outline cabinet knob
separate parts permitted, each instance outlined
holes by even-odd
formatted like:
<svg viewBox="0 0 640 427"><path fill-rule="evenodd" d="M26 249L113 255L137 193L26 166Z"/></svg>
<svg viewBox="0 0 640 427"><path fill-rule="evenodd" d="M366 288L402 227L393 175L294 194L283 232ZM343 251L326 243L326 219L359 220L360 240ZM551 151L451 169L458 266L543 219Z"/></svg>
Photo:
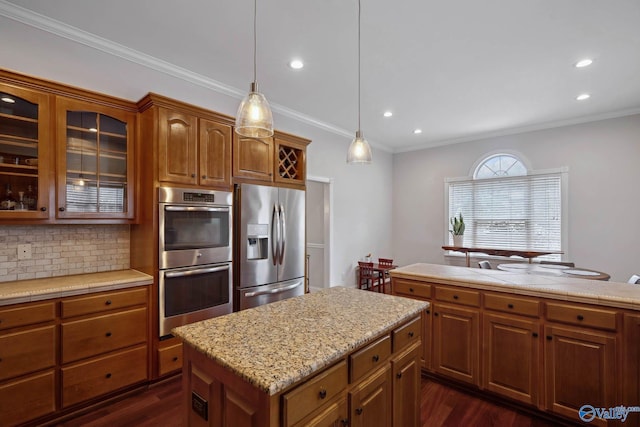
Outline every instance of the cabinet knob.
<svg viewBox="0 0 640 427"><path fill-rule="evenodd" d="M327 391L325 389L321 389L319 392L319 396L321 400L322 399L326 398L327 394Z"/></svg>
<svg viewBox="0 0 640 427"><path fill-rule="evenodd" d="M361 415L363 411L363 408L359 407L361 408L356 408L356 410L355 411L357 415Z"/></svg>
<svg viewBox="0 0 640 427"><path fill-rule="evenodd" d="M453 295L453 299L457 300L459 298L458 295Z"/></svg>
<svg viewBox="0 0 640 427"><path fill-rule="evenodd" d="M66 211L65 210L65 207L61 206L60 208L59 206L59 211L62 212Z"/></svg>
<svg viewBox="0 0 640 427"><path fill-rule="evenodd" d="M409 288L409 292L413 293L414 291L414 289L413 288Z"/></svg>
<svg viewBox="0 0 640 427"><path fill-rule="evenodd" d="M378 362L379 360L379 354L378 356L377 354L372 357L373 362Z"/></svg>
<svg viewBox="0 0 640 427"><path fill-rule="evenodd" d="M398 379L402 378L402 372L398 372L396 375L396 376Z"/></svg>
<svg viewBox="0 0 640 427"><path fill-rule="evenodd" d="M107 336L105 337L111 337L112 335L112 333L111 332L107 332L105 335Z"/></svg>
<svg viewBox="0 0 640 427"><path fill-rule="evenodd" d="M577 315L577 320L581 321L585 319L584 318L583 315Z"/></svg>
<svg viewBox="0 0 640 427"><path fill-rule="evenodd" d="M178 357L176 356L174 356L172 360L173 361L175 362L178 361Z"/></svg>
<svg viewBox="0 0 640 427"><path fill-rule="evenodd" d="M206 175L202 175L202 179L206 179L208 177Z"/></svg>
<svg viewBox="0 0 640 427"><path fill-rule="evenodd" d="M536 338L538 337L538 333L534 332L533 331L532 335L535 339Z"/></svg>
<svg viewBox="0 0 640 427"><path fill-rule="evenodd" d="M111 300L107 300L105 303L105 305L111 305L112 303L112 301Z"/></svg>
<svg viewBox="0 0 640 427"><path fill-rule="evenodd" d="M40 208L40 211L44 212L47 211L47 208L44 206Z"/></svg>
<svg viewBox="0 0 640 427"><path fill-rule="evenodd" d="M195 178L195 173L192 173L191 176L193 178Z"/></svg>
<svg viewBox="0 0 640 427"><path fill-rule="evenodd" d="M438 316L438 313L436 312L434 312L434 316Z"/></svg>
<svg viewBox="0 0 640 427"><path fill-rule="evenodd" d="M348 426L349 424L349 420L347 419L342 419L341 422L343 426Z"/></svg>
<svg viewBox="0 0 640 427"><path fill-rule="evenodd" d="M412 338L414 336L414 332L412 331L411 330L408 334L409 338Z"/></svg>
<svg viewBox="0 0 640 427"><path fill-rule="evenodd" d="M426 314L430 314L430 310L427 309L426 312Z"/></svg>
<svg viewBox="0 0 640 427"><path fill-rule="evenodd" d="M111 373L107 373L105 377L108 379L109 378L111 378L112 374Z"/></svg>
<svg viewBox="0 0 640 427"><path fill-rule="evenodd" d="M511 309L515 308L514 307L514 305L512 304L508 304L508 308Z"/></svg>
<svg viewBox="0 0 640 427"><path fill-rule="evenodd" d="M552 336L551 335L547 335L546 338L549 342L550 341L552 340Z"/></svg>

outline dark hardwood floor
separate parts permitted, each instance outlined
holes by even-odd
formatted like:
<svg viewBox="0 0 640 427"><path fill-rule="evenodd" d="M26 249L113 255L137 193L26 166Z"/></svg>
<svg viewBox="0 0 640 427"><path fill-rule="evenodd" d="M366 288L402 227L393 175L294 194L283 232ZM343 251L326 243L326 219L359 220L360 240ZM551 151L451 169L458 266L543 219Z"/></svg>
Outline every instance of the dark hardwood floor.
<svg viewBox="0 0 640 427"><path fill-rule="evenodd" d="M487 427L553 427L557 424L485 400L423 377L421 393L421 417L423 427L456 427L460 426ZM179 377L158 385L154 385L146 391L74 419L56 425L59 427L182 427L182 406L181 383Z"/></svg>

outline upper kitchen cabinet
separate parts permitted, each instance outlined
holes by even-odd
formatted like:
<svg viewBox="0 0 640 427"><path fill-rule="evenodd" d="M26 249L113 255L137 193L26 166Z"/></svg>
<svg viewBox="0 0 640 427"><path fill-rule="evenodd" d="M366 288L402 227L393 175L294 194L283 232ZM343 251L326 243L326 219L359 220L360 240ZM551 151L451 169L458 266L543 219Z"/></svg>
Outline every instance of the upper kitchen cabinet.
<svg viewBox="0 0 640 427"><path fill-rule="evenodd" d="M136 117L135 113L95 103L66 98L58 97L56 101L57 153L57 202L56 217L60 219L133 219L134 160L133 155Z"/></svg>
<svg viewBox="0 0 640 427"><path fill-rule="evenodd" d="M231 185L232 118L153 94L149 94L138 103L142 115L142 133L145 145L157 142L157 181L162 184L211 188L229 190ZM155 173L149 171L146 180L151 182ZM146 146L150 154L152 146Z"/></svg>
<svg viewBox="0 0 640 427"><path fill-rule="evenodd" d="M33 219L45 219L49 217L49 192L51 164L50 152L53 141L50 137L51 96L45 93L23 88L2 82L4 75L0 74L0 220Z"/></svg>
<svg viewBox="0 0 640 427"><path fill-rule="evenodd" d="M291 187L305 188L306 172L306 148L310 141L284 132L276 131L273 137L260 139L243 137L235 134L233 156L233 177L243 181L249 180L269 182L273 182L277 185Z"/></svg>

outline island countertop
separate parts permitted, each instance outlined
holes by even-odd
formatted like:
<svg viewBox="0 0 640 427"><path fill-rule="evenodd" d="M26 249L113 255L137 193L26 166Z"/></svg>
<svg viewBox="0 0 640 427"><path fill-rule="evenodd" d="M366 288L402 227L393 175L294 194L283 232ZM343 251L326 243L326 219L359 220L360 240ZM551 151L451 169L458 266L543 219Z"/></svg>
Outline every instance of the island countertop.
<svg viewBox="0 0 640 427"><path fill-rule="evenodd" d="M259 389L272 395L330 365L368 341L415 316L427 307L429 303L351 288L333 287L318 292L296 297L219 317L175 328L172 332L189 345Z"/></svg>
<svg viewBox="0 0 640 427"><path fill-rule="evenodd" d="M506 271L422 263L417 263L395 269L390 271L391 277L417 280L488 290L548 298L552 299L586 303L635 310L640 310L640 285L564 277L546 276Z"/></svg>
<svg viewBox="0 0 640 427"><path fill-rule="evenodd" d="M133 269L110 271L44 278L0 283L0 306L85 294L152 284L154 277Z"/></svg>

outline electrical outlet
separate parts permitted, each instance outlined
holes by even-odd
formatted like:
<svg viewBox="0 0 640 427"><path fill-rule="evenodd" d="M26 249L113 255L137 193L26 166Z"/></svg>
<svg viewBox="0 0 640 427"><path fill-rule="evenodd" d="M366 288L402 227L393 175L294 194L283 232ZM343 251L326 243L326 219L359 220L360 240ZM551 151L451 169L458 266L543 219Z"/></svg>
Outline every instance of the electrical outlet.
<svg viewBox="0 0 640 427"><path fill-rule="evenodd" d="M32 249L31 244L19 244L18 247L18 260L27 260L32 258Z"/></svg>

